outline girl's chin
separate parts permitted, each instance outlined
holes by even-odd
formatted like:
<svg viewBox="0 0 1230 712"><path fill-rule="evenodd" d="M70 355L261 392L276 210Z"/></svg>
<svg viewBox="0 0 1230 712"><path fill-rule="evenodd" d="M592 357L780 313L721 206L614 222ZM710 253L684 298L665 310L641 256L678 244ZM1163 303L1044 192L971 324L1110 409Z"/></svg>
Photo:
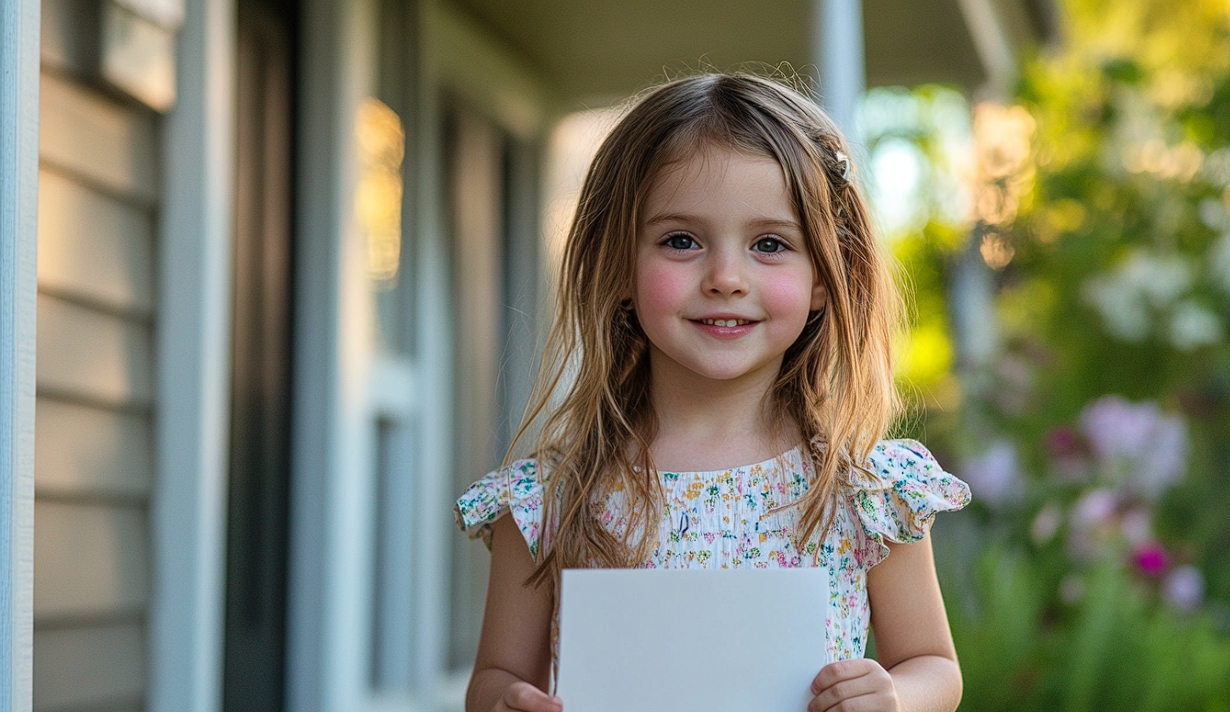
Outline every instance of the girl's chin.
<svg viewBox="0 0 1230 712"><path fill-rule="evenodd" d="M735 386L762 379L772 380L780 369L780 361L769 364L751 364L739 363L725 364L709 361L702 364L690 365L676 362L668 369L671 373L670 377L686 379L720 388L726 386Z"/></svg>

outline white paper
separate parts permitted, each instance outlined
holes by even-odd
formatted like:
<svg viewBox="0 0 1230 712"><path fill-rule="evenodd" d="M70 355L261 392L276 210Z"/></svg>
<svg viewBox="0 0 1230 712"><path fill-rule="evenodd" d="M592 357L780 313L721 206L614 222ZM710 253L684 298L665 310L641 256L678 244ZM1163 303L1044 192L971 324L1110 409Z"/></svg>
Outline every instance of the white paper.
<svg viewBox="0 0 1230 712"><path fill-rule="evenodd" d="M561 585L558 693L567 712L803 712L811 698L810 683L826 662L825 615L830 588L827 570L821 568L717 570L578 569L564 571Z"/></svg>

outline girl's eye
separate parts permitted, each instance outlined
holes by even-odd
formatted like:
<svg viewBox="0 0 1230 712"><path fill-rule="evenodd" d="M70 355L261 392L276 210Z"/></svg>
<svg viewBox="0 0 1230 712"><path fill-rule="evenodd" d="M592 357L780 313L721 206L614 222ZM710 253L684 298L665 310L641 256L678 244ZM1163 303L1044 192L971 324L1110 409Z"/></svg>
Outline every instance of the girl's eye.
<svg viewBox="0 0 1230 712"><path fill-rule="evenodd" d="M766 237L758 240L754 244L752 250L763 253L776 253L786 249L781 240L775 237Z"/></svg>
<svg viewBox="0 0 1230 712"><path fill-rule="evenodd" d="M678 250L691 250L695 245L695 241L693 237L689 235L680 233L668 236L665 243L670 248Z"/></svg>

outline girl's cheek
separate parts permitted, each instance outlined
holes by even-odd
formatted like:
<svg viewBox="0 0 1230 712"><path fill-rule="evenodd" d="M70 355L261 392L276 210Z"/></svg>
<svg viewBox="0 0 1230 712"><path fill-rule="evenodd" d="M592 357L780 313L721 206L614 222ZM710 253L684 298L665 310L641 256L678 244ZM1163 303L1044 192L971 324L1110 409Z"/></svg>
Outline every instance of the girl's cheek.
<svg viewBox="0 0 1230 712"><path fill-rule="evenodd" d="M679 271L670 269L668 265L657 264L650 260L638 265L636 298L638 311L655 310L660 309L674 311L680 306L686 289L686 280Z"/></svg>
<svg viewBox="0 0 1230 712"><path fill-rule="evenodd" d="M812 285L811 280L795 277L768 280L761 285L762 307L778 321L798 322L800 330L810 314Z"/></svg>

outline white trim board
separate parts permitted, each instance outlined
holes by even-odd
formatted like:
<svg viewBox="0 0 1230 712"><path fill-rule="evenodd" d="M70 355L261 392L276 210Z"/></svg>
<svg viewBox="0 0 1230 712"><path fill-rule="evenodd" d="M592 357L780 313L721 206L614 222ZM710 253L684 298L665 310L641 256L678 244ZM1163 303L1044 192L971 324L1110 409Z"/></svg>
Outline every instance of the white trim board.
<svg viewBox="0 0 1230 712"><path fill-rule="evenodd" d="M0 4L0 220L0 712L28 712L32 704L33 644L33 540L37 210L40 4L37 0L6 0Z"/></svg>

